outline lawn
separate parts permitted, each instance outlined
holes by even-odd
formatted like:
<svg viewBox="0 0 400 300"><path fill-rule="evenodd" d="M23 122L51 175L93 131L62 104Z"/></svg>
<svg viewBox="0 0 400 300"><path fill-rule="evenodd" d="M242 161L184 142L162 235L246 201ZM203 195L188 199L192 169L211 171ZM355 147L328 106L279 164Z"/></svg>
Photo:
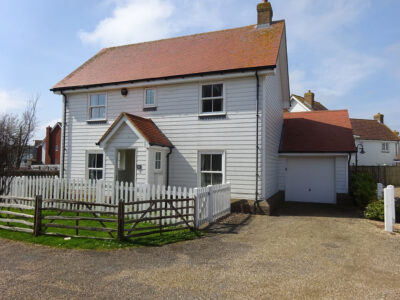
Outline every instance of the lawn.
<svg viewBox="0 0 400 300"><path fill-rule="evenodd" d="M67 238L55 236L42 235L35 237L30 233L17 232L0 229L0 238L3 238L34 243L60 248L96 249L99 250L124 248L129 247L152 246L159 246L197 238L202 235L201 231L192 231L188 229L184 229L175 231L160 233L151 229L147 230L144 228L154 226L153 224L147 223L140 223L135 227L143 229L141 232L155 232L147 236L135 237L128 240L120 241L116 239L108 240L101 240L100 238L111 238L107 232L102 232L83 230L79 230L79 235L99 238L99 239L79 238ZM75 229L57 228L47 228L46 232L56 233L70 235L76 235ZM84 220L79 220L79 226L88 227L102 227L98 221ZM75 226L76 220L56 220L52 224L61 224ZM105 222L104 224L109 228L113 228L117 229L117 222ZM43 216L54 216L58 214L55 212L43 211ZM62 216L76 216L76 214L70 213L63 213ZM20 224L11 224L15 226L29 228L28 226ZM94 217L90 214L80 214L81 217ZM24 213L33 215L33 211L25 210ZM124 228L129 229L132 224L126 224ZM42 220L43 224L51 222L48 220ZM14 219L17 217L12 216L8 216L9 219ZM114 219L113 217L105 216L105 218ZM7 225L3 222L0 222L1 225ZM116 237L116 232L112 234Z"/></svg>

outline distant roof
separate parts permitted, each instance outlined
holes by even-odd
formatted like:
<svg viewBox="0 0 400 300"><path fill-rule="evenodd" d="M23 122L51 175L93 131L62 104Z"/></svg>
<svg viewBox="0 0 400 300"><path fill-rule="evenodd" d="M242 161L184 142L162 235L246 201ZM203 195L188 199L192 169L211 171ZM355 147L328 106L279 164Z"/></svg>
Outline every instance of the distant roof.
<svg viewBox="0 0 400 300"><path fill-rule="evenodd" d="M156 145L166 147L173 147L173 145L155 124L151 119L144 118L134 115L123 112L113 123L101 138L98 143L99 145L107 136L123 117L126 117L127 120L131 122L131 123L142 135L149 143L151 145Z"/></svg>
<svg viewBox="0 0 400 300"><path fill-rule="evenodd" d="M361 139L366 140L375 140L394 141L398 141L400 140L398 136L394 134L392 130L384 124L382 124L375 120L361 119L351 119L351 123L353 128L353 133Z"/></svg>
<svg viewBox="0 0 400 300"><path fill-rule="evenodd" d="M135 81L201 74L216 72L275 67L277 62L280 45L285 26L285 21L274 21L271 26L257 29L255 25L237 28L180 37L103 49L97 54L54 86L53 91L71 88L75 88L117 83L127 83Z"/></svg>
<svg viewBox="0 0 400 300"><path fill-rule="evenodd" d="M329 110L326 107L319 102L318 101L314 101L314 106L312 107L305 101L304 97L302 97L294 94L291 96L293 96L304 105L308 108L315 111Z"/></svg>
<svg viewBox="0 0 400 300"><path fill-rule="evenodd" d="M280 150L281 153L347 153L356 151L349 115L347 110L339 110L337 111L318 111L306 112L284 113L284 125Z"/></svg>

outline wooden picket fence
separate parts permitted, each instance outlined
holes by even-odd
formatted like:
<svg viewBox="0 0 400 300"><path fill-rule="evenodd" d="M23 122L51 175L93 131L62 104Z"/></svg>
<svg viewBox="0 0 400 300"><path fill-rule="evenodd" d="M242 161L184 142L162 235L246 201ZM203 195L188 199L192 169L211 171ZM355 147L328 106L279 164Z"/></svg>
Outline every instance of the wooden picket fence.
<svg viewBox="0 0 400 300"><path fill-rule="evenodd" d="M104 225L110 218L101 219L108 215L117 216L121 214L121 205L123 205L123 221L126 226L133 224L131 228L123 233L119 233L118 236L133 236L137 230L136 225L143 222L152 223L152 227L162 232L180 226L188 228L199 228L202 224L211 223L221 217L230 213L230 207L231 187L229 183L201 188L170 187L151 185L140 185L136 186L123 182L108 182L101 180L75 180L41 177L15 177L10 183L9 195L0 196L0 202L8 197L14 199L15 204L26 205L31 202L31 208L37 209L37 204L32 207L32 202L37 195L41 195L40 210L38 214L44 211L59 212L58 216L49 216L44 218L50 222L40 224L38 231L42 228L53 228L59 226L56 221L63 220L62 212L75 213L75 216L67 216L68 220L75 220L77 224L68 229L75 229L77 233L81 230L89 230L80 228L79 222L86 219L79 214L85 213L93 215L92 221L99 221L102 227L93 230L109 232L111 239L115 230Z"/></svg>

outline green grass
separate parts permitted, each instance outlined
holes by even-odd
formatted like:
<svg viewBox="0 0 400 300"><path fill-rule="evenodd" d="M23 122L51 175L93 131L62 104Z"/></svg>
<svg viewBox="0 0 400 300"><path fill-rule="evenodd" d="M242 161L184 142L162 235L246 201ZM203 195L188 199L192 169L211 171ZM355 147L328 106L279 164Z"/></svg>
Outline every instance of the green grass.
<svg viewBox="0 0 400 300"><path fill-rule="evenodd" d="M9 239L50 246L58 248L79 249L94 249L98 250L148 246L159 246L182 241L195 239L202 235L201 231L193 231L186 229L163 233L161 234L155 231L145 229L146 227L155 226L149 223L140 223L135 227L144 229L139 232L155 232L146 236L132 238L124 241L120 241L116 239L108 240L81 238L73 238L66 240L62 237L42 235L35 237L30 233L17 232L0 229L0 238L4 238ZM107 232L100 232L79 230L79 235L102 238L110 238ZM75 235L75 229L55 228L47 228L46 232L59 233L69 235ZM84 220L79 222L79 226L96 227L102 227L98 221L90 221ZM52 223L76 226L75 220L57 220ZM117 228L117 223L108 222L104 224L110 228ZM57 215L57 213L53 212L43 211L43 215ZM12 224L10 225L19 227L30 228L21 224ZM63 213L62 216L74 216L77 214L69 213ZM94 217L91 214L80 214L80 216ZM33 215L33 211L24 211L24 213ZM129 229L132 224L126 224L124 228ZM8 216L9 219L18 218L13 216ZM50 220L43 220L43 223L48 223ZM101 216L105 218L113 218L109 216ZM5 215L0 212L1 217L5 217ZM20 212L18 209L12 211ZM2 222L1 225L8 225ZM116 237L116 232L112 234Z"/></svg>

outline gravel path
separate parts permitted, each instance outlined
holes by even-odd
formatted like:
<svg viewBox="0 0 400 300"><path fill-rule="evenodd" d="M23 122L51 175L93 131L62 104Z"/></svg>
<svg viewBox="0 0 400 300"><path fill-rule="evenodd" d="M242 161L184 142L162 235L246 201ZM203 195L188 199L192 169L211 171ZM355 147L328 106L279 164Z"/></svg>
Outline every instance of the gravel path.
<svg viewBox="0 0 400 300"><path fill-rule="evenodd" d="M385 233L373 222L357 218L355 212L332 207L316 206L291 206L287 205L280 217L235 215L212 227L208 236L201 239L161 247L147 248L135 248L113 251L75 251L54 249L0 239L0 298L61 299L93 298L148 299L245 299L264 298L299 299L326 298L349 299L400 299L400 234L393 235Z"/></svg>

